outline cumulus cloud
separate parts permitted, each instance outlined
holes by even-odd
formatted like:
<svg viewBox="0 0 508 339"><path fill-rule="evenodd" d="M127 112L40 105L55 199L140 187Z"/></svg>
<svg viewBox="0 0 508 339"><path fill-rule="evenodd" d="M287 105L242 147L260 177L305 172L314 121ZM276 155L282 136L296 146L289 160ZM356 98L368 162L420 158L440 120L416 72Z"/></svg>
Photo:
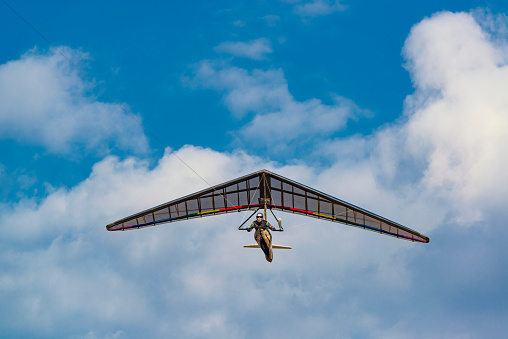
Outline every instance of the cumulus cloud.
<svg viewBox="0 0 508 339"><path fill-rule="evenodd" d="M248 113L257 112L265 113L278 107L282 106L292 99L288 91L287 84L284 78L282 70L270 70L266 71L258 70L254 70L251 72L241 68L233 67L228 64L205 60L197 65L195 69L195 76L191 81L192 85L215 89L224 92L224 103L228 108L236 117L241 118L245 117Z"/></svg>
<svg viewBox="0 0 508 339"><path fill-rule="evenodd" d="M223 42L216 47L215 46L215 51L221 53L225 53L233 55L239 57L243 57L255 60L260 60L265 59L267 54L272 53L271 45L268 39L264 38L258 38L260 39L253 40L246 42Z"/></svg>
<svg viewBox="0 0 508 339"><path fill-rule="evenodd" d="M497 36L492 27L503 27L499 21L508 22L505 16L484 16L478 22L473 14L442 12L425 19L413 27L405 43L403 52L415 89L414 93L406 97L402 121L380 129L367 138L357 136L323 143L320 152L337 162L346 161L350 164L366 164L365 168L376 168L369 173L376 184L401 191L409 199L423 196L453 207L449 209L446 216L437 211L431 213L450 222L459 222L463 225L471 225L501 211L508 198L508 180L504 174L508 169L508 162L502 155L508 153L508 100L503 90L508 86L507 51L503 45L504 29Z"/></svg>
<svg viewBox="0 0 508 339"><path fill-rule="evenodd" d="M320 140L344 128L348 120L364 113L352 101L337 95L333 96L334 105L323 104L320 99L312 98L302 102L295 100L289 91L287 82L281 69L259 70L248 71L244 69L209 61L203 61L196 68L192 83L205 88L211 88L224 92L224 104L237 118L252 117L239 132L238 135L242 142L259 147L269 148L272 152L280 152L287 151L289 146L300 145L311 140Z"/></svg>
<svg viewBox="0 0 508 339"><path fill-rule="evenodd" d="M253 242L251 234L239 232L235 229L248 214L236 213L123 232L107 232L104 225L119 218L208 186L168 151L153 169L146 161L132 158L121 161L111 156L95 165L89 178L72 188L58 190L39 203L27 201L1 208L2 224L0 294L2 298L2 333L47 336L135 336L165 337L169 336L246 338L275 335L281 337L350 335L407 336L418 326L426 336L434 333L424 326L415 325L415 320L426 314L406 304L420 302L419 288L426 288L422 308L441 311L443 297L435 294L442 286L432 273L450 264L455 269L467 263L472 270L480 268L491 255L475 255L475 260L451 254L441 247L432 252L432 245L415 244L367 231L282 213L287 232L274 235L277 243L293 245L294 251L276 251L274 263L267 264L261 251L242 249L243 244ZM375 179L376 170L366 159L353 164L338 164L323 171L306 165L284 166L239 152L233 154L187 146L176 153L213 185L263 167L374 211L425 232L437 227L447 206L429 203L425 195L408 200L406 196L382 187ZM447 270L449 281L466 294L476 286L460 279L464 272ZM268 317L261 323L251 321L251 315L266 309L267 299L277 317ZM484 268L480 284L498 272ZM448 313L467 335L467 324ZM437 260L426 261L421 259L431 255L439 256ZM484 322L488 328L496 320L491 317ZM434 331L440 331L450 325L447 321ZM426 274L417 274L425 267ZM392 312L382 312L388 306Z"/></svg>
<svg viewBox="0 0 508 339"><path fill-rule="evenodd" d="M295 315L288 305L295 303L306 309L314 309L319 305L332 305L335 297L349 288L349 282L337 283L341 276L355 274L376 267L399 251L413 248L414 244L355 229L325 226L322 221L313 221L315 235L309 237L311 230L297 225L309 221L290 215L284 219L291 232L278 236L278 242L288 243L299 249L289 253L278 252L273 265L267 266L262 253L243 249L242 243L252 243L252 234L239 232L235 229L248 214L239 213L126 232L107 232L104 225L118 218L201 189L207 185L168 152L152 170L145 161L132 158L121 161L111 156L95 165L89 178L73 188L58 190L39 203L24 201L2 209L2 234L0 258L3 269L0 279L0 296L11 312L2 314L4 333L37 333L42 336L59 333L63 336L92 334L100 337L117 333L135 336L142 334L158 337L169 336L251 337L252 333L268 335L276 328L274 321L269 319L263 326L250 324L250 316L266 306L266 299L281 305L277 308L282 314L277 321L292 322L297 327L283 331L289 335L334 332L332 327L305 327L313 323L313 317ZM213 184L257 170L262 166L324 190L323 182L316 181L315 170L306 166L281 166L240 152L231 154L193 147L185 147L176 154ZM406 260L391 260L390 270L371 270L370 278L383 286L394 285L390 275L399 276L400 289L407 289L410 278L404 270ZM362 259L355 258L352 249L357 247L366 255ZM340 237L344 246L329 253ZM376 260L374 252L382 250L385 256ZM293 319L299 319L304 322L297 326ZM315 275L320 271L333 273ZM333 188L329 193L340 194ZM248 330L251 325L259 331Z"/></svg>
<svg viewBox="0 0 508 339"><path fill-rule="evenodd" d="M148 145L147 140L138 124L128 117L118 105L101 102L91 94L92 85L86 80L82 79L78 71L57 52L40 53L36 50L32 50L22 56L19 60L11 61L0 66L0 138L7 138L44 147L51 153L67 154L82 149L104 154L113 146L138 152L146 152ZM58 48L77 64L82 64L89 57L85 53L65 47Z"/></svg>
<svg viewBox="0 0 508 339"><path fill-rule="evenodd" d="M410 71L416 91L406 99L405 114L408 120L397 133L396 144L403 143L413 162L420 163L422 185L432 191L439 192L461 209L464 220L481 217L478 211L501 207L508 198L508 179L504 174L508 168L508 162L503 155L508 153L508 99L503 89L508 86L507 50L498 47L493 41L493 36L485 32L471 14L443 12L424 20L413 28L404 46L404 54L407 60L406 68Z"/></svg>

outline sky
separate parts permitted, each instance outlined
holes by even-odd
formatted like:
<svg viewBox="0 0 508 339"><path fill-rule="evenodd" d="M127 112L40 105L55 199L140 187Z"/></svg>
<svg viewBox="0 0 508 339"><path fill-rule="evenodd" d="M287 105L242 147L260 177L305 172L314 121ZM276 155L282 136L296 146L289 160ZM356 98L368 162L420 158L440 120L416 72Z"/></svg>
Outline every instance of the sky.
<svg viewBox="0 0 508 339"><path fill-rule="evenodd" d="M1 1L0 15L0 338L270 338L503 338L508 330L507 208L508 192L508 94L508 4L500 0L432 1L421 2L356 0L181 1L89 1L85 2L9 0L9 4L23 19ZM261 251L242 248L253 242L252 235L235 229L249 215L237 213L123 232L107 232L105 226L122 217L264 168L403 224L431 238L428 244L414 243L343 225L282 213L285 232L274 234L274 243L293 246L291 251L275 251L273 263L267 263Z"/></svg>

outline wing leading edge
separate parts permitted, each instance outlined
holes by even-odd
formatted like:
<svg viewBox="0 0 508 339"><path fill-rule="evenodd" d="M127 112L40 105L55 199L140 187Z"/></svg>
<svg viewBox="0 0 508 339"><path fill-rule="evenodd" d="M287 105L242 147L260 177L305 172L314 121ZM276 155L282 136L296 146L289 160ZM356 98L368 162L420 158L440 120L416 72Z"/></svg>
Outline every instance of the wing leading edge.
<svg viewBox="0 0 508 339"><path fill-rule="evenodd" d="M268 208L317 218L348 225L411 241L429 243L429 238L411 229L356 206L266 170L262 170L236 179L189 195L132 215L107 225L107 230L116 231L153 226L160 224L201 217L247 210L253 210L264 207L265 202Z"/></svg>

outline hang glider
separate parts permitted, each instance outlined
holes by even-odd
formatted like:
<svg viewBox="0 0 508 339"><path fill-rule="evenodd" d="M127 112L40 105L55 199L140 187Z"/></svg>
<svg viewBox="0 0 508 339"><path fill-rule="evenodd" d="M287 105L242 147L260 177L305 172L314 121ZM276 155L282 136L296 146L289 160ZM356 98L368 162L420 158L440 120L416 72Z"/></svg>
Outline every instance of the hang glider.
<svg viewBox="0 0 508 339"><path fill-rule="evenodd" d="M249 210L255 211L264 208L266 218L266 209L282 211L339 223L414 242L429 243L429 238L411 229L356 206L284 177L266 170L262 170L257 172L223 183L149 209L119 220L106 226L108 231L121 231L141 228L195 218ZM283 229L279 223L279 231Z"/></svg>

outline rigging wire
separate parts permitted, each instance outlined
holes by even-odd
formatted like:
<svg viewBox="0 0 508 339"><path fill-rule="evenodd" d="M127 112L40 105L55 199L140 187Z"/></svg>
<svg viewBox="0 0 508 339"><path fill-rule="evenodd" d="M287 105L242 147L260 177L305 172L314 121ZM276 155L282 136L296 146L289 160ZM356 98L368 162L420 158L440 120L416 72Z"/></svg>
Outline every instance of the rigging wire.
<svg viewBox="0 0 508 339"><path fill-rule="evenodd" d="M81 69L68 57L26 19L8 3L4 0L0 0L15 14L24 22L36 33L43 39L56 51L64 58L80 73L86 78L108 98L115 104L119 107L132 119L146 132L166 149L166 148L171 149L169 146L168 146L150 130L145 126L131 113L117 101L111 96L95 81L86 73ZM210 187L213 186L197 172L188 164L181 158L172 149L170 154L176 157L176 158ZM219 194L228 202L233 205L227 198L228 197L219 192Z"/></svg>
<svg viewBox="0 0 508 339"><path fill-rule="evenodd" d="M270 185L267 185L270 195L271 201L273 202L274 200L272 192ZM278 220L277 218L271 208L270 210L271 212L275 219L276 219L276 220L278 224ZM283 229L282 225L280 223L279 225L280 229ZM282 196L282 192L281 190L281 194Z"/></svg>
<svg viewBox="0 0 508 339"><path fill-rule="evenodd" d="M252 204L252 202L260 186L261 182L261 180L260 180L252 197L250 197L249 202L249 208ZM242 225L249 219L245 219L245 216L248 214L246 213L250 210L246 209L244 213L241 220L242 220ZM259 207L258 210L251 215L251 216L259 210Z"/></svg>

